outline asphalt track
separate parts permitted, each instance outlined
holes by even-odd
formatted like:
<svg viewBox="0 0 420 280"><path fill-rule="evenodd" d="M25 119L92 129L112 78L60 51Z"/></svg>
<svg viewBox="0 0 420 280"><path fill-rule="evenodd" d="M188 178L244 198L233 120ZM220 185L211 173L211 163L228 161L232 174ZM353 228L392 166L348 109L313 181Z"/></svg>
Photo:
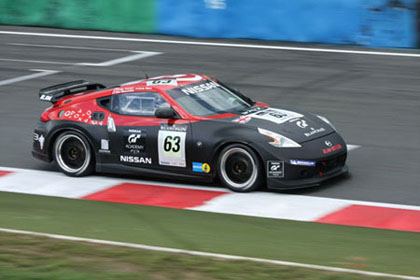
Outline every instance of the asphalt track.
<svg viewBox="0 0 420 280"><path fill-rule="evenodd" d="M291 192L305 195L415 205L420 206L420 94L420 57L411 57L332 52L227 47L223 46L193 45L127 41L0 34L0 166L46 170L55 170L54 166L33 159L30 153L31 149L33 127L48 104L38 100L38 90L46 86L78 79L85 79L111 85L139 79L146 72L151 76L178 73L202 73L214 76L239 89L254 99L280 106L285 105L302 109L328 117L335 125L347 142L362 146L349 154L348 164L352 173L348 176L334 180L320 187ZM241 40L204 40L148 35L4 26L0 26L0 31L33 32L173 40L297 47L364 51L368 49L331 46ZM119 59L138 54L131 51L161 53L139 59L126 61ZM419 53L412 50L397 50L398 53ZM57 71L57 73L36 71L30 69ZM81 65L77 63L89 63L92 65Z"/></svg>

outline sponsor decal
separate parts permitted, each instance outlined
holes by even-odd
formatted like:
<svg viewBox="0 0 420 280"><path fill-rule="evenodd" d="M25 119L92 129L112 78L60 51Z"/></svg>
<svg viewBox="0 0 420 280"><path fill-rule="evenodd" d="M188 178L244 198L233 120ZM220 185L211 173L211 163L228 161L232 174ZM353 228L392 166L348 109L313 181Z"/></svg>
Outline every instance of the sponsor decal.
<svg viewBox="0 0 420 280"><path fill-rule="evenodd" d="M117 94L124 93L133 92L135 91L134 87L125 87L123 88L115 88L112 92L112 94Z"/></svg>
<svg viewBox="0 0 420 280"><path fill-rule="evenodd" d="M130 134L128 138L128 142L131 143L136 143L138 139L142 138L141 137L141 134Z"/></svg>
<svg viewBox="0 0 420 280"><path fill-rule="evenodd" d="M323 127L315 129L311 127L311 131L309 132L304 133L305 136L308 137L309 137L315 134L320 133L325 131L325 127L324 129Z"/></svg>
<svg viewBox="0 0 420 280"><path fill-rule="evenodd" d="M185 147L186 135L186 126L182 127L178 127L182 130L159 130L158 137L158 149L159 163L160 165L180 167L186 167Z"/></svg>
<svg viewBox="0 0 420 280"><path fill-rule="evenodd" d="M182 92L187 95L193 95L202 92L207 91L220 86L217 83L210 81L199 85L198 85L190 87L185 87L181 89Z"/></svg>
<svg viewBox="0 0 420 280"><path fill-rule="evenodd" d="M147 86L151 86L166 85L178 86L178 83L176 79L159 79L157 80L150 80L146 82Z"/></svg>
<svg viewBox="0 0 420 280"><path fill-rule="evenodd" d="M290 164L294 165L305 166L316 166L316 162L314 161L297 160L292 160L294 159L290 160Z"/></svg>
<svg viewBox="0 0 420 280"><path fill-rule="evenodd" d="M171 125L167 124L163 124L160 126L160 130L170 131L174 131L185 132L187 131L187 125L177 125L175 124Z"/></svg>
<svg viewBox="0 0 420 280"><path fill-rule="evenodd" d="M45 141L45 139L43 135L42 134L34 133L33 135L33 139L35 142L39 142L40 145L40 149L43 150L44 145Z"/></svg>
<svg viewBox="0 0 420 280"><path fill-rule="evenodd" d="M107 139L101 139L101 150L100 148L99 152L104 153L110 153L109 146L109 140Z"/></svg>
<svg viewBox="0 0 420 280"><path fill-rule="evenodd" d="M50 95L43 94L40 96L40 100L45 101L51 101L53 97L54 96Z"/></svg>
<svg viewBox="0 0 420 280"><path fill-rule="evenodd" d="M67 110L62 113L60 111L59 118L75 121L81 122L94 125L103 125L103 121L92 120L91 116L93 111L81 109L75 109L73 110Z"/></svg>
<svg viewBox="0 0 420 280"><path fill-rule="evenodd" d="M147 157L131 156L120 155L120 161L126 163L146 164L152 164L152 158Z"/></svg>
<svg viewBox="0 0 420 280"><path fill-rule="evenodd" d="M193 172L205 173L209 173L211 170L210 165L206 163L197 162L193 162L192 165Z"/></svg>
<svg viewBox="0 0 420 280"><path fill-rule="evenodd" d="M134 153L132 154L137 154L141 152L144 152L146 147L146 131L142 130L134 129L127 129L129 130L124 132L124 148L125 152Z"/></svg>
<svg viewBox="0 0 420 280"><path fill-rule="evenodd" d="M244 111L240 114L245 115L253 114L253 113L267 109L268 108L262 107L253 107L249 109L245 111Z"/></svg>
<svg viewBox="0 0 420 280"><path fill-rule="evenodd" d="M283 178L284 176L284 162L282 161L267 161L267 176L270 177Z"/></svg>
<svg viewBox="0 0 420 280"><path fill-rule="evenodd" d="M324 154L325 154L335 151L339 150L343 147L342 146L341 144L338 144L329 148L326 148L322 150Z"/></svg>
<svg viewBox="0 0 420 280"><path fill-rule="evenodd" d="M234 119L233 122L244 124L248 123L251 119L251 117L249 116L241 116L241 117Z"/></svg>
<svg viewBox="0 0 420 280"><path fill-rule="evenodd" d="M256 112L248 115L251 117L269 121L273 122L277 124L281 124L290 120L303 117L304 116L300 114L295 112L279 109L270 108Z"/></svg>
<svg viewBox="0 0 420 280"><path fill-rule="evenodd" d="M332 146L332 142L328 140L327 140L324 142L326 146L331 147Z"/></svg>
<svg viewBox="0 0 420 280"><path fill-rule="evenodd" d="M307 127L308 125L305 120L301 119L303 120L300 120L296 121L296 125L301 128L303 129Z"/></svg>

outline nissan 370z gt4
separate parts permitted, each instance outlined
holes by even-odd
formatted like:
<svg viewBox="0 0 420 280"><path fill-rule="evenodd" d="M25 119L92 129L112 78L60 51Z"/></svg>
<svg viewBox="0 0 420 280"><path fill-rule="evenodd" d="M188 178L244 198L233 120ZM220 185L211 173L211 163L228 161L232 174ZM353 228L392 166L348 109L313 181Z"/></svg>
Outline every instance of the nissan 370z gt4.
<svg viewBox="0 0 420 280"><path fill-rule="evenodd" d="M345 164L347 152L345 142L326 118L309 113L285 109L275 109L264 103L256 102L212 78L202 75L190 74L149 78L110 88L102 85L81 80L53 86L40 90L40 100L52 102L52 106L46 109L34 131L33 156L49 162L54 161L60 170L69 176L84 176L93 172L126 173L157 176L161 178L196 179L207 181L219 180L225 186L237 192L251 191L263 186L273 189L290 189L318 185L323 181L349 171Z"/></svg>

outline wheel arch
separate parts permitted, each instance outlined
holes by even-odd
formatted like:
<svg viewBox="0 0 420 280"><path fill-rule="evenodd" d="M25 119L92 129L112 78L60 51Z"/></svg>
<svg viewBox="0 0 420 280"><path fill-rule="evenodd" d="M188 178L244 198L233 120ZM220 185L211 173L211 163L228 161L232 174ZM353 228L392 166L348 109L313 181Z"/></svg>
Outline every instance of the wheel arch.
<svg viewBox="0 0 420 280"><path fill-rule="evenodd" d="M77 127L68 126L66 127L62 127L57 129L51 134L49 143L48 144L48 156L52 161L53 157L54 143L55 143L59 135L60 135L65 132L76 132L80 134L84 137L85 137L88 142L92 151L93 159L94 160L96 161L97 156L96 152L94 148L95 147L91 138L89 134L85 129Z"/></svg>
<svg viewBox="0 0 420 280"><path fill-rule="evenodd" d="M215 167L217 166L217 162L220 156L220 154L224 148L230 145L236 144L240 144L245 146L251 149L256 155L262 167L264 167L264 163L263 158L261 154L258 150L256 146L251 143L250 142L237 139L238 140L234 140L224 141L220 143L216 146L216 151L212 160L212 162ZM217 177L216 171L213 176Z"/></svg>

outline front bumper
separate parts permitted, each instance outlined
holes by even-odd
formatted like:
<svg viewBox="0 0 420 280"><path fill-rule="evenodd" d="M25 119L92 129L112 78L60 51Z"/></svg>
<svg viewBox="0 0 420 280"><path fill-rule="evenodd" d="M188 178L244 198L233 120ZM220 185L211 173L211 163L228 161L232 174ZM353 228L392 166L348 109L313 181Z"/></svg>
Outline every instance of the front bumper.
<svg viewBox="0 0 420 280"><path fill-rule="evenodd" d="M320 171L318 167L310 168L303 168L305 176L302 176L302 172L298 172L293 176L288 176L289 178L267 178L267 188L280 190L295 189L311 187L320 185L323 182L330 179L338 176L344 174L348 173L349 170L346 164L342 166L338 166L334 168L329 171L324 173ZM289 169L287 163L285 166L285 170ZM290 177L295 177L291 179Z"/></svg>
<svg viewBox="0 0 420 280"><path fill-rule="evenodd" d="M268 148L269 155L265 157L266 161L266 176L267 188L272 189L277 189L282 190L303 188L320 185L324 181L333 178L342 174L348 173L348 168L345 164L347 156L347 149L344 140L336 132L328 135L302 144L302 148L290 149L284 149ZM277 167L283 169L278 173L273 173L270 169L274 163ZM331 147L327 146L325 142L331 143Z"/></svg>

